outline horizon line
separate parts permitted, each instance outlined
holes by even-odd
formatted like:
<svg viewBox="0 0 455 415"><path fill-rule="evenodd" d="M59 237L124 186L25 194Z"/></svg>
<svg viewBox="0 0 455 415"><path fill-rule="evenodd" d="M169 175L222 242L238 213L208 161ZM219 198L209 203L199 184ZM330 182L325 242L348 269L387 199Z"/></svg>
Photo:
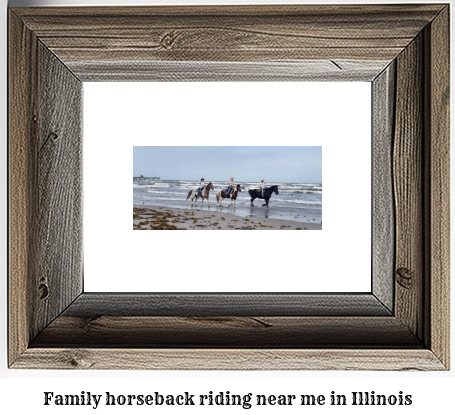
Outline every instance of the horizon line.
<svg viewBox="0 0 455 415"><path fill-rule="evenodd" d="M201 180L199 179L163 179L159 176L144 176L145 179L150 178L159 177L160 182L161 181L195 181L197 182ZM283 181L280 182L278 181L275 182L280 183L299 184L303 183L316 184L321 184L322 186L322 182L302 181L297 182ZM237 182L260 182L260 180L240 180ZM205 180L206 182L215 181L219 182L217 181L229 182L229 178L228 180L222 179L224 180ZM272 181L265 181L265 183L272 183ZM133 178L136 177L140 177L140 175L138 176L134 176L133 174Z"/></svg>

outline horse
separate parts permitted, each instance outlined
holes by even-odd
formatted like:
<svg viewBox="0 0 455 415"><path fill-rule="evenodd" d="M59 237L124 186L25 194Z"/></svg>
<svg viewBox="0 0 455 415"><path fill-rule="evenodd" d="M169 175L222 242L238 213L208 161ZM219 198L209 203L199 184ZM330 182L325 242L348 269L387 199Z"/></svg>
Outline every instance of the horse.
<svg viewBox="0 0 455 415"><path fill-rule="evenodd" d="M209 197L210 191L214 189L212 182L211 182L207 184L209 185L204 186L203 190L201 191L201 195L198 196L198 192L199 190L198 188L190 190L186 199L187 200L191 197L192 197L192 201L191 205L193 206L194 199L196 199L196 207L197 205L197 200L200 196L202 198L201 205L202 208L204 198L205 199L207 199L208 203L208 207L210 207Z"/></svg>
<svg viewBox="0 0 455 415"><path fill-rule="evenodd" d="M221 207L222 201L225 198L230 198L231 202L231 203L228 207L232 206L232 201L234 201L234 208L236 201L238 192L241 192L241 188L239 184L237 184L234 189L230 194L229 196L226 196L226 191L225 189L218 191L216 195L217 201L220 205Z"/></svg>
<svg viewBox="0 0 455 415"><path fill-rule="evenodd" d="M279 193L277 184L266 189L264 189L263 196L262 198L260 189L253 189L249 190L249 194L251 198L251 206L254 207L253 200L257 198L264 199L266 203L261 206L266 206L268 209L268 203L271 197L273 192L277 194L278 195Z"/></svg>

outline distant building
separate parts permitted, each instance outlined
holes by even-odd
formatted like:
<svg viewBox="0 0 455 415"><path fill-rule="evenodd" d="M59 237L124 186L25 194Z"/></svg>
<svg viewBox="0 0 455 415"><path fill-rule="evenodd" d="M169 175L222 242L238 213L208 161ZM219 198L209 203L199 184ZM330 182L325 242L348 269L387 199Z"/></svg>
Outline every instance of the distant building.
<svg viewBox="0 0 455 415"><path fill-rule="evenodd" d="M133 184L144 185L154 184L155 182L160 180L160 177L145 177L142 175L135 177L133 175Z"/></svg>

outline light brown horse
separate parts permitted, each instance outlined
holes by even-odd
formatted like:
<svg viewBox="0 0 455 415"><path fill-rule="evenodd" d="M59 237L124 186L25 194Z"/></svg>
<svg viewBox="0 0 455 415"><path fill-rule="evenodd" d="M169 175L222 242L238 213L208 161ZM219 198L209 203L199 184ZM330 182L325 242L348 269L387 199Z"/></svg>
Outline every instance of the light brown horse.
<svg viewBox="0 0 455 415"><path fill-rule="evenodd" d="M201 202L201 206L202 208L204 198L205 199L207 199L209 208L210 206L209 198L210 190L211 190L215 189L211 181L208 185L204 186L203 190L202 190L200 195L198 197L198 193L199 189L198 188L190 190L186 199L187 201L191 196L192 200L192 206L195 199L196 199L196 207L197 205L197 200L199 197L203 200Z"/></svg>
<svg viewBox="0 0 455 415"><path fill-rule="evenodd" d="M231 202L229 206L228 206L229 208L232 204L232 200L234 203L234 207L236 202L238 192L241 192L241 188L239 184L237 184L234 189L234 190L231 191L229 195L226 195L226 191L225 189L218 191L216 195L217 201L220 205L221 207L222 201L225 198L229 198Z"/></svg>

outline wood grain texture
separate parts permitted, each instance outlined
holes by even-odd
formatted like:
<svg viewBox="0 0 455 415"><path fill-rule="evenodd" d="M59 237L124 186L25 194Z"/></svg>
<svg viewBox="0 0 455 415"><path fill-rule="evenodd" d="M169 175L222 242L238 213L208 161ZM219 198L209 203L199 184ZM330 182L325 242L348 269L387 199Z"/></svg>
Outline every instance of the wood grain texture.
<svg viewBox="0 0 455 415"><path fill-rule="evenodd" d="M254 350L229 349L225 350L208 349L204 350L184 349L145 349L64 348L29 348L14 364L14 368L25 369L45 367L51 369L104 369L127 370L131 369L148 370L309 370L364 370L427 371L444 370L444 367L431 351L425 350L351 350L335 349L287 350L272 349Z"/></svg>
<svg viewBox="0 0 455 415"><path fill-rule="evenodd" d="M8 97L9 101L8 148L8 194L9 198L8 205L9 255L9 278L8 283L9 326L8 360L10 365L22 353L26 350L29 341L30 329L34 316L34 303L36 299L36 287L31 282L29 277L33 270L33 201L35 197L36 164L29 161L36 160L36 147L34 142L36 134L37 91L36 35L24 26L23 22L10 12L9 17L9 80Z"/></svg>
<svg viewBox="0 0 455 415"><path fill-rule="evenodd" d="M190 316L201 317L232 316L249 316L253 315L270 316L392 316L391 312L372 294L269 294L251 293L247 294L175 293L170 294L162 293L139 293L135 294L119 293L84 293L75 300L63 315L67 316L90 317L99 315L120 316Z"/></svg>
<svg viewBox="0 0 455 415"><path fill-rule="evenodd" d="M393 310L394 301L393 294L395 256L395 218L393 192L392 163L392 154L391 150L393 141L394 131L395 97L395 63L391 63L372 83L372 292L389 310Z"/></svg>
<svg viewBox="0 0 455 415"><path fill-rule="evenodd" d="M423 104L422 100L423 92L422 60L423 40L421 33L400 55L397 59L397 75L395 129L393 152L393 169L396 231L395 236L396 244L395 267L395 314L418 338L422 339L424 330L423 323L423 286L424 282L423 259L423 223L422 208L423 204L422 165L423 155L422 151L423 131Z"/></svg>
<svg viewBox="0 0 455 415"><path fill-rule="evenodd" d="M229 316L211 317L195 317L190 315L185 317L121 316L112 316L104 314L98 314L85 317L61 316L40 333L33 341L29 347L98 347L149 348L252 348L260 349L267 348L285 348L294 349L317 348L349 348L353 349L370 348L422 348L421 344L409 330L393 317L274 317L260 316L238 317Z"/></svg>
<svg viewBox="0 0 455 415"><path fill-rule="evenodd" d="M82 291L82 139L82 84L62 63L59 59L42 44L38 42L39 82L39 109L37 146L38 169L37 180L37 196L35 218L37 237L35 244L35 257L34 276L38 291L39 300L36 304L34 324L32 331L32 338L61 313Z"/></svg>
<svg viewBox="0 0 455 415"><path fill-rule="evenodd" d="M365 61L359 62L347 60L306 60L297 62L205 62L156 62L129 61L123 62L113 61L91 62L75 62L71 64L71 68L83 82L113 82L126 80L140 82L270 82L325 81L348 81L367 82L372 81L383 68L387 65L388 61Z"/></svg>
<svg viewBox="0 0 455 415"><path fill-rule="evenodd" d="M324 61L325 66L332 61L355 61L376 60L384 68L436 15L441 8L439 5L385 6L323 6L299 5L301 6L183 7L90 8L90 14L75 8L14 9L32 30L36 32L44 44L58 56L82 79L87 70L84 65L93 62L169 62L174 61L199 62L292 62L308 60Z"/></svg>
<svg viewBox="0 0 455 415"><path fill-rule="evenodd" d="M450 368L450 323L449 319L450 311L450 164L450 95L449 82L450 78L449 29L449 9L447 6L431 24L431 30L427 52L430 56L427 77L429 100L428 104L426 136L432 138L425 141L425 150L430 152L430 156L426 159L430 182L426 192L427 199L426 220L429 227L427 261L430 278L427 283L429 290L427 304L430 311L430 344L433 351L446 367Z"/></svg>

